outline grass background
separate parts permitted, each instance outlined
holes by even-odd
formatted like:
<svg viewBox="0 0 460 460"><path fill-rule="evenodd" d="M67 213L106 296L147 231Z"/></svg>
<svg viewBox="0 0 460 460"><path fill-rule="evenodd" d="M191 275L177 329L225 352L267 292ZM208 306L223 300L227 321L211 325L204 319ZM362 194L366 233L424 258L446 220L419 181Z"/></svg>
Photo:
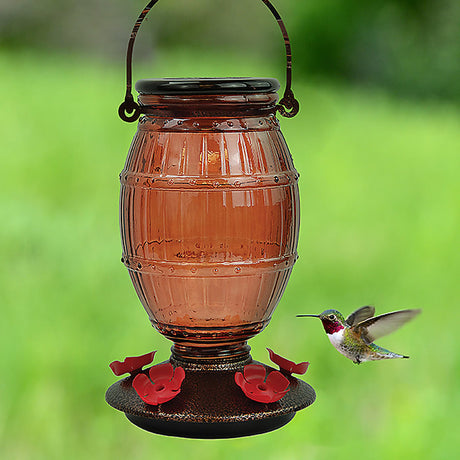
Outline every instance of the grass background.
<svg viewBox="0 0 460 460"><path fill-rule="evenodd" d="M460 407L459 382L458 310L460 265L459 261L460 113L457 106L432 102L405 102L368 88L352 89L294 78L294 89L302 107L298 117L280 122L301 178L301 215L300 256L284 296L268 328L250 342L254 358L267 362L266 345L292 360L308 360L312 363L304 378L317 390L317 401L281 430L255 437L215 441L185 440L152 435L135 427L103 401L106 388L116 380L107 366L110 361L158 349L158 359L168 359L170 344L151 328L120 259L121 249L118 227L118 177L136 126L120 122L116 110L124 95L122 66L73 56L29 52L16 54L0 52L1 97L0 130L2 177L0 183L0 253L3 261L0 279L0 343L2 370L0 381L0 450L4 459L156 458L223 459L243 458L290 459L371 458L380 459L450 459L460 452L456 427ZM423 314L393 335L378 341L389 349L411 355L411 359L354 365L333 350L317 320L295 319L295 313L317 313L330 306L347 313L364 304L375 304L378 314L400 308L423 308ZM263 62L214 55L199 64L201 76L234 75L236 68L251 76L283 76ZM162 68L135 67L135 78L192 75L201 56L177 53L161 56Z"/></svg>

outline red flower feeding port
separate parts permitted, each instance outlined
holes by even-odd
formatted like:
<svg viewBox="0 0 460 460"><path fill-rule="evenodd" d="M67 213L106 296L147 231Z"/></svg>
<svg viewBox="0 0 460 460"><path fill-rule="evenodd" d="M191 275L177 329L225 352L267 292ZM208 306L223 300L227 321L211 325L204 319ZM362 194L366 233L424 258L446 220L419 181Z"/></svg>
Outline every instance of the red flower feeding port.
<svg viewBox="0 0 460 460"><path fill-rule="evenodd" d="M122 261L128 270L138 296L154 328L173 343L171 356L163 370L175 368L167 387L174 392L184 370L185 376L175 397L156 405L149 403L154 394L167 389L158 387L158 378L143 371L115 383L107 390L106 399L111 406L125 413L131 422L151 432L185 437L224 438L250 435L274 430L289 422L297 412L313 403L316 394L310 385L290 375L295 369L279 372L266 365L253 361L247 341L266 327L283 293L296 260L299 224L299 203L298 176L275 114L293 117L300 109L291 89L291 48L286 29L278 13L268 0L261 0L275 17L283 35L286 52L286 87L282 98L278 100L279 81L272 78L139 79L135 87L139 94L137 103L132 96L132 53L136 34L145 17L158 0L153 0L144 9L135 24L128 44L126 97L119 109L120 118L129 122L140 120L121 175L120 222L123 250ZM255 395L264 392L265 403L247 397L245 393ZM257 369L257 391L253 389L254 377L251 370Z"/></svg>
<svg viewBox="0 0 460 460"><path fill-rule="evenodd" d="M264 366L255 364L251 364L244 367L243 374L240 372L236 372L235 377L235 381L240 388L242 389L246 396L252 400L264 403L272 403L280 400L289 390L289 380L277 371L267 372Z"/></svg>
<svg viewBox="0 0 460 460"><path fill-rule="evenodd" d="M157 405L169 401L179 394L181 385L185 377L185 372L183 368L179 367L174 369L171 363L163 363L149 368L149 377L142 373L135 376L132 385L136 392L142 400L148 404Z"/></svg>
<svg viewBox="0 0 460 460"><path fill-rule="evenodd" d="M269 354L270 360L279 366L281 372L286 372L289 374L295 373L300 375L305 374L308 368L310 363L306 362L296 363L287 359L282 357L271 350L271 349L267 348Z"/></svg>
<svg viewBox="0 0 460 460"><path fill-rule="evenodd" d="M156 351L139 356L135 357L127 357L123 362L117 361L113 361L109 366L112 370L115 375L118 376L128 373L133 374L141 371L143 367L153 362L154 356Z"/></svg>

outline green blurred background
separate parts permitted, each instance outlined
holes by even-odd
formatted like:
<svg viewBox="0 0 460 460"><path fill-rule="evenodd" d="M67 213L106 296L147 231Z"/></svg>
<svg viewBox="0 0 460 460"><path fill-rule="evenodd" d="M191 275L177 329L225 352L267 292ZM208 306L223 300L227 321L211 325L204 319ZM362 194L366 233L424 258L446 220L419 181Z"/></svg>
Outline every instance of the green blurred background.
<svg viewBox="0 0 460 460"><path fill-rule="evenodd" d="M0 249L3 261L0 282L0 338L2 373L0 380L0 453L4 459L157 458L223 459L244 458L289 459L369 458L382 459L455 459L460 451L456 425L459 411L459 349L457 337L459 287L460 121L460 3L455 0L353 1L345 0L275 1L289 29L294 53L294 91L302 106L298 117L280 122L301 178L301 215L300 256L284 296L268 328L250 342L254 358L267 362L266 346L293 360L312 362L305 379L317 390L317 401L281 430L256 437L216 441L185 440L158 436L139 430L104 402L105 389L116 380L108 368L108 362L157 349L159 360L168 359L170 343L153 331L122 265L118 225L118 177L136 126L119 121L116 110L124 95L124 56L130 30L145 1L99 0L66 1L0 0L1 147L2 155ZM237 75L284 78L282 38L271 15L260 1L164 0L155 7L139 34L135 51L134 78ZM326 307L340 308L345 314L364 304L374 304L378 313L400 308L423 308L423 314L395 334L378 342L392 350L409 354L411 359L354 365L332 349L319 323L294 318L297 313L317 313Z"/></svg>

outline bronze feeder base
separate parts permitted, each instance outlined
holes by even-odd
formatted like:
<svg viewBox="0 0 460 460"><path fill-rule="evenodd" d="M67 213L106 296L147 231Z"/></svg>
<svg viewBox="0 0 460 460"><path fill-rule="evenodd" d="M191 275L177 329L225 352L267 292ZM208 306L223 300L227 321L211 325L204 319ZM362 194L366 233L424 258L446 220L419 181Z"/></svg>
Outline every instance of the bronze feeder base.
<svg viewBox="0 0 460 460"><path fill-rule="evenodd" d="M173 399L157 406L148 405L141 400L132 386L133 375L121 380L109 387L106 393L106 400L109 405L123 412L132 423L143 429L157 434L189 438L206 438L211 439L239 437L260 434L277 429L291 421L296 412L312 404L316 397L314 389L308 384L290 375L286 375L290 382L290 390L280 401L268 404L256 402L246 397L234 380L235 372L242 371L245 364L262 364L268 373L276 369L248 358L244 362L216 365L192 364L171 358L170 362L175 366L183 366L186 372L186 377L182 384L180 393Z"/></svg>

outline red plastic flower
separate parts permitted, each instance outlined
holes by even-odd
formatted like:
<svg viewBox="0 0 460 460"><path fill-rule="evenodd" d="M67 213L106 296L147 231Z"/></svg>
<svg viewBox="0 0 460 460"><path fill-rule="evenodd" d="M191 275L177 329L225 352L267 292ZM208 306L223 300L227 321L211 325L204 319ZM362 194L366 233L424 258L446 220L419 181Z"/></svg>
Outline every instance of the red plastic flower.
<svg viewBox="0 0 460 460"><path fill-rule="evenodd" d="M281 371L285 371L290 374L294 373L300 375L305 374L307 370L310 363L308 362L302 362L297 364L278 355L271 350L272 349L267 348L269 354L270 360L279 366Z"/></svg>
<svg viewBox="0 0 460 460"><path fill-rule="evenodd" d="M141 371L143 366L150 364L153 361L156 351L143 355L135 357L127 357L123 362L117 361L113 361L109 366L112 370L117 377L126 373L132 373L136 371Z"/></svg>
<svg viewBox="0 0 460 460"><path fill-rule="evenodd" d="M147 404L156 405L169 401L179 394L181 385L185 377L185 371L181 366L174 369L171 363L164 363L153 366L149 370L150 380L145 373L138 374L133 380L132 385L139 397Z"/></svg>
<svg viewBox="0 0 460 460"><path fill-rule="evenodd" d="M250 364L245 366L243 370L244 375L240 372L235 372L235 382L243 391L247 397L255 401L263 403L271 403L279 400L288 392L289 380L278 371L272 371L266 377L266 371L264 366L255 364Z"/></svg>

